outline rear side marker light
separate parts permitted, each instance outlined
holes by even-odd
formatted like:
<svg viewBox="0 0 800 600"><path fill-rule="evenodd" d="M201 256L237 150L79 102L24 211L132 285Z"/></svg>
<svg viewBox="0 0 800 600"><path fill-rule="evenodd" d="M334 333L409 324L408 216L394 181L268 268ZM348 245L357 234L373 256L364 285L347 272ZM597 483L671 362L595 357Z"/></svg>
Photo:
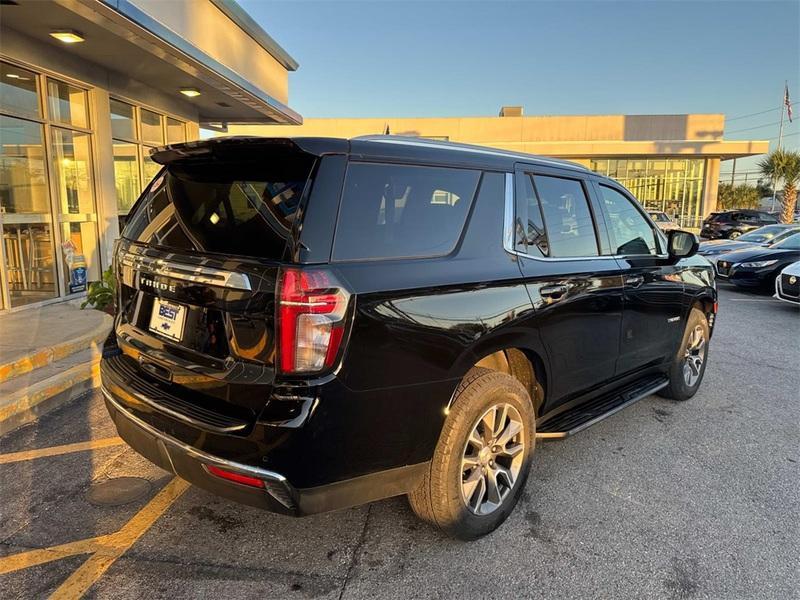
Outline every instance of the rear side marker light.
<svg viewBox="0 0 800 600"><path fill-rule="evenodd" d="M277 315L279 368L281 372L288 374L314 373L333 366L344 336L346 314L350 295L329 272L318 270L289 269L281 270L279 281Z"/></svg>
<svg viewBox="0 0 800 600"><path fill-rule="evenodd" d="M265 488L264 481L260 479L210 465L205 465L208 472L220 478L251 487L260 488Z"/></svg>

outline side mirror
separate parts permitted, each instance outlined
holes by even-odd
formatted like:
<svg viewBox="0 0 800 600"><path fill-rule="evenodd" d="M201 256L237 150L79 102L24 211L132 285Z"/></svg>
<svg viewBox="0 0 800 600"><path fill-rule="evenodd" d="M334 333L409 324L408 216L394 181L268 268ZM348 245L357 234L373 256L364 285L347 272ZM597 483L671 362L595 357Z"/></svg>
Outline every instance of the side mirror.
<svg viewBox="0 0 800 600"><path fill-rule="evenodd" d="M678 259L692 256L696 254L699 248L699 241L696 235L690 232L679 230L672 230L667 233L668 239L668 253L671 259Z"/></svg>

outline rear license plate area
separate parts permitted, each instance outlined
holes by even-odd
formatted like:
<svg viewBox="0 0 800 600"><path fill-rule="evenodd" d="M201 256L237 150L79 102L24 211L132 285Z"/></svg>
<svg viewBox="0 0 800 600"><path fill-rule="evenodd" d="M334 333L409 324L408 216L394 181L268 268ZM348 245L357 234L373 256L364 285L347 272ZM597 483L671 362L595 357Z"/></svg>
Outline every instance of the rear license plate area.
<svg viewBox="0 0 800 600"><path fill-rule="evenodd" d="M149 325L149 330L175 341L180 341L182 340L187 310L185 306L158 298L154 298Z"/></svg>

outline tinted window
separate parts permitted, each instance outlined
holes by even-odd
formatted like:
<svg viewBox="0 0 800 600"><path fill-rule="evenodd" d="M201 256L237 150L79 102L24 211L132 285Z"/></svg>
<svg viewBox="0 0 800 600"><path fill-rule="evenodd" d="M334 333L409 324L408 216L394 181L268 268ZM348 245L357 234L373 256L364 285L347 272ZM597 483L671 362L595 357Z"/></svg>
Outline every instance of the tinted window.
<svg viewBox="0 0 800 600"><path fill-rule="evenodd" d="M351 163L348 168L344 190L341 201L333 254L335 260L351 260L371 258L425 257L445 255L453 250L462 231L480 176L479 171L457 169L362 163Z"/></svg>
<svg viewBox="0 0 800 600"><path fill-rule="evenodd" d="M518 181L520 189L518 189L517 210L515 229L516 246L517 250L527 254L549 256L549 246L538 198L534 189L532 180L529 175L524 175Z"/></svg>
<svg viewBox="0 0 800 600"><path fill-rule="evenodd" d="M655 231L630 199L614 189L601 185L600 189L608 218L608 222L614 254L625 255L657 255L659 250Z"/></svg>
<svg viewBox="0 0 800 600"><path fill-rule="evenodd" d="M580 181L550 176L533 176L536 193L538 197L547 237L547 248L551 257L577 257L598 255L598 247L593 222L586 195Z"/></svg>
<svg viewBox="0 0 800 600"><path fill-rule="evenodd" d="M771 248L785 249L792 250L800 250L800 233L796 233L779 242L772 245Z"/></svg>
<svg viewBox="0 0 800 600"><path fill-rule="evenodd" d="M771 240L777 236L777 235L786 231L785 227L778 225L768 225L745 234L739 237L738 241L759 243Z"/></svg>
<svg viewBox="0 0 800 600"><path fill-rule="evenodd" d="M273 259L282 258L302 193L312 165L311 159L273 158L269 165L209 163L188 167L173 166L159 174L132 213L122 234L125 238L160 247L195 250L205 252Z"/></svg>

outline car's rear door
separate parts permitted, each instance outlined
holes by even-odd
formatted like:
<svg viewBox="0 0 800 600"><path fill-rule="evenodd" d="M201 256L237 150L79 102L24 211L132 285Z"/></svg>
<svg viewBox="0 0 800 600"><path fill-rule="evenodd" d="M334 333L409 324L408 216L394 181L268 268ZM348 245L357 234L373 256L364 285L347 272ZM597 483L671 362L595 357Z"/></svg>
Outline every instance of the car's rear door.
<svg viewBox="0 0 800 600"><path fill-rule="evenodd" d="M616 370L618 375L629 374L643 368L665 362L675 352L684 328L684 286L681 276L680 265L670 261L666 253L666 239L646 216L641 206L625 189L610 181L596 181L593 186L604 215L611 245L611 253L617 257L624 280L624 308L619 357Z"/></svg>
<svg viewBox="0 0 800 600"><path fill-rule="evenodd" d="M619 265L613 257L608 256L605 230L589 192L589 175L580 171L521 164L516 167L516 198L514 251L518 253L521 270L536 313L536 321L548 355L551 375L547 411L609 380L614 376L621 324L623 291Z"/></svg>

